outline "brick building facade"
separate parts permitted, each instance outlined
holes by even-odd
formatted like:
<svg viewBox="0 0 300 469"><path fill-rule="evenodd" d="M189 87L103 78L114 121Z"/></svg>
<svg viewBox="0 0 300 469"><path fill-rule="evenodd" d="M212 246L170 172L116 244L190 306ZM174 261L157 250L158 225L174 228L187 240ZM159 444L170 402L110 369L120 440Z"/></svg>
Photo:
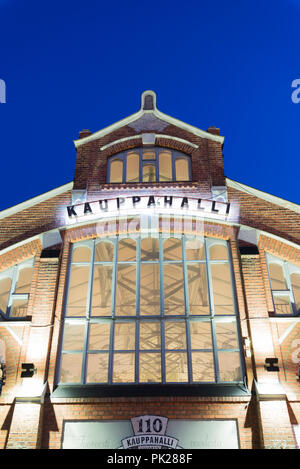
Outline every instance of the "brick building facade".
<svg viewBox="0 0 300 469"><path fill-rule="evenodd" d="M0 448L106 448L163 446L189 448L299 448L300 390L298 371L300 344L300 210L299 206L226 178L224 172L222 151L224 140L215 126L203 131L164 114L157 109L155 92L147 91L142 94L140 111L98 132L82 131L75 143L77 154L74 181L0 213L0 359L2 374L0 404Z"/></svg>

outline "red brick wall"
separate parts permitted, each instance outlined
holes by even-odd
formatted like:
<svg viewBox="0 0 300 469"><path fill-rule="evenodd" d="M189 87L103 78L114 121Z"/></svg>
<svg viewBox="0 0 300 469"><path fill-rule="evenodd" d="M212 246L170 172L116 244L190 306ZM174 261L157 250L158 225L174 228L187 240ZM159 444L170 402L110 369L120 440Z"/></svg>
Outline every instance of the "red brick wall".
<svg viewBox="0 0 300 469"><path fill-rule="evenodd" d="M62 432L64 420L126 420L139 415L160 415L172 419L236 419L238 423L240 446L243 449L259 448L259 442L257 412L255 406L246 398L242 399L232 398L174 398L160 397L156 398L142 398L70 399L66 402L54 400L45 404L43 431L42 448L59 449L62 443Z"/></svg>

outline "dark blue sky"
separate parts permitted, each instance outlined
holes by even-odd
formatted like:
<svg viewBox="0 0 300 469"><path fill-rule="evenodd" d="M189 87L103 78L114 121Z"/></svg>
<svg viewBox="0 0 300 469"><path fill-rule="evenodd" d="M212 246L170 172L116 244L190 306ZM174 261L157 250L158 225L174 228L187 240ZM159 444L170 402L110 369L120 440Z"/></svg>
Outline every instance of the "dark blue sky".
<svg viewBox="0 0 300 469"><path fill-rule="evenodd" d="M73 1L0 0L0 79L5 81L7 89L6 104L0 104L1 210L69 182L73 179L76 153L73 142L82 128L95 132L137 111L140 107L140 95L146 88L157 92L157 106L163 112L204 130L211 125L218 126L225 137L224 160L226 177L300 204L299 182L300 158L300 105L292 102L292 81L300 77L300 0L244 0L184 1L169 0L101 2L93 0Z"/></svg>

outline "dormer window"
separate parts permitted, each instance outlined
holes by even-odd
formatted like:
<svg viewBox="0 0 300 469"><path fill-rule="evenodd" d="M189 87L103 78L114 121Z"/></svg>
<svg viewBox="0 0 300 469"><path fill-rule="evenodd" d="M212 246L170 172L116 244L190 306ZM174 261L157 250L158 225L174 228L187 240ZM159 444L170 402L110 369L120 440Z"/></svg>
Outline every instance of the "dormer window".
<svg viewBox="0 0 300 469"><path fill-rule="evenodd" d="M120 153L109 158L108 163L107 183L111 183L164 182L181 181L191 181L191 160L189 156L177 151L157 147L149 149L142 148L130 150Z"/></svg>

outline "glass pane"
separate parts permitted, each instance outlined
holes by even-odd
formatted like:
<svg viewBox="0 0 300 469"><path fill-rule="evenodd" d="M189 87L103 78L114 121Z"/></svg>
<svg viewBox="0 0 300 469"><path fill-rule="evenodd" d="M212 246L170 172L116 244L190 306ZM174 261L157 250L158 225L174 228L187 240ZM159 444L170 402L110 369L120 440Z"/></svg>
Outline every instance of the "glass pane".
<svg viewBox="0 0 300 469"><path fill-rule="evenodd" d="M190 321L191 344L191 349L212 349L211 322L200 322Z"/></svg>
<svg viewBox="0 0 300 469"><path fill-rule="evenodd" d="M227 246L222 245L218 244L214 244L216 245L211 246L210 251L210 260L226 260L228 259L228 255Z"/></svg>
<svg viewBox="0 0 300 469"><path fill-rule="evenodd" d="M188 376L187 357L186 353L170 353L166 353L166 382L188 382Z"/></svg>
<svg viewBox="0 0 300 469"><path fill-rule="evenodd" d="M140 311L141 315L153 315L160 314L160 277L159 264L146 264L142 263L140 267Z"/></svg>
<svg viewBox="0 0 300 469"><path fill-rule="evenodd" d="M126 181L129 182L138 182L139 180L139 154L134 152L130 153L127 153L127 162L126 173L127 171L126 177Z"/></svg>
<svg viewBox="0 0 300 469"><path fill-rule="evenodd" d="M5 278L0 278L0 311L4 314L6 314L6 312L8 301L11 285L11 278L7 277L3 277Z"/></svg>
<svg viewBox="0 0 300 469"><path fill-rule="evenodd" d="M271 285L272 290L286 290L287 288L285 280L284 275L283 269L281 265L276 263L270 263L269 265L269 269Z"/></svg>
<svg viewBox="0 0 300 469"><path fill-rule="evenodd" d="M17 284L15 289L15 293L30 293L31 282L33 270L33 266L27 266L29 267L24 267L19 269L18 279Z"/></svg>
<svg viewBox="0 0 300 469"><path fill-rule="evenodd" d="M60 383L79 383L81 380L82 357L82 354L63 354L61 362Z"/></svg>
<svg viewBox="0 0 300 469"><path fill-rule="evenodd" d="M237 334L236 325L234 322L230 323L226 322L222 323L217 321L215 324L216 329L217 341L217 347L220 349L234 349L239 348L238 343L238 339Z"/></svg>
<svg viewBox="0 0 300 469"><path fill-rule="evenodd" d="M274 302L276 313L276 314L285 315L289 315L293 313L292 310L289 297L288 295L274 295Z"/></svg>
<svg viewBox="0 0 300 469"><path fill-rule="evenodd" d="M117 273L116 296L116 314L121 315L136 315L136 266L129 264L119 264Z"/></svg>
<svg viewBox="0 0 300 469"><path fill-rule="evenodd" d="M134 321L129 323L116 323L115 325L114 336L114 349L117 350L134 350L135 348L135 325Z"/></svg>
<svg viewBox="0 0 300 469"><path fill-rule="evenodd" d="M111 162L110 169L110 181L111 183L115 183L122 182L123 180L123 161L121 160L114 160Z"/></svg>
<svg viewBox="0 0 300 469"><path fill-rule="evenodd" d="M10 317L25 317L27 314L27 309L28 299L14 299L12 303L11 309L10 312Z"/></svg>
<svg viewBox="0 0 300 469"><path fill-rule="evenodd" d="M114 353L113 372L113 382L120 383L126 383L135 381L135 358L134 353Z"/></svg>
<svg viewBox="0 0 300 469"><path fill-rule="evenodd" d="M145 238L141 240L141 260L144 261L158 261L159 259L159 240L155 238Z"/></svg>
<svg viewBox="0 0 300 469"><path fill-rule="evenodd" d="M141 322L140 327L140 342L139 346L141 350L147 350L160 349L161 340L160 323L156 322Z"/></svg>
<svg viewBox="0 0 300 469"><path fill-rule="evenodd" d="M152 160L156 159L155 151L153 150L144 150L143 153L143 160Z"/></svg>
<svg viewBox="0 0 300 469"><path fill-rule="evenodd" d="M300 306L300 273L292 273L290 277L294 296L295 306L298 315L299 312Z"/></svg>
<svg viewBox="0 0 300 469"><path fill-rule="evenodd" d="M167 350L182 349L186 349L186 326L184 322L177 322L165 321L165 349Z"/></svg>
<svg viewBox="0 0 300 469"><path fill-rule="evenodd" d="M73 249L72 262L89 262L90 260L91 252L90 248L84 246L80 246L76 247L74 245Z"/></svg>
<svg viewBox="0 0 300 469"><path fill-rule="evenodd" d="M72 265L71 272L69 284L69 291L67 313L68 316L85 316L86 312L87 293L88 289L89 271L89 266L78 266Z"/></svg>
<svg viewBox="0 0 300 469"><path fill-rule="evenodd" d="M189 299L190 314L193 314L202 315L200 314L209 315L210 313L206 272L206 264L188 264L187 267Z"/></svg>
<svg viewBox="0 0 300 469"><path fill-rule="evenodd" d="M240 355L239 352L219 352L218 355L219 362L220 378L221 381L241 381Z"/></svg>
<svg viewBox="0 0 300 469"><path fill-rule="evenodd" d="M164 260L182 260L182 252L181 239L174 238L170 238L165 241L163 246L164 252Z"/></svg>
<svg viewBox="0 0 300 469"><path fill-rule="evenodd" d="M64 332L64 336L63 341L62 350L69 351L74 350L72 351L79 350L77 351L83 350L84 346L85 324L80 324L82 325L77 324L65 323Z"/></svg>
<svg viewBox="0 0 300 469"><path fill-rule="evenodd" d="M229 264L211 264L211 269L213 288L213 293L215 310L215 314L234 314L234 308L232 294L231 281L229 268Z"/></svg>
<svg viewBox="0 0 300 469"><path fill-rule="evenodd" d="M179 264L164 264L164 306L165 314L178 314L185 315L184 291L183 272L181 263Z"/></svg>
<svg viewBox="0 0 300 469"><path fill-rule="evenodd" d="M92 323L90 324L89 335L89 340L88 349L91 350L108 350L110 347L110 324L108 323Z"/></svg>
<svg viewBox="0 0 300 469"><path fill-rule="evenodd" d="M102 241L102 242L97 243L95 247L95 262L112 262L113 260L114 251L114 247L113 243L107 242Z"/></svg>
<svg viewBox="0 0 300 469"><path fill-rule="evenodd" d="M86 383L108 383L108 363L109 353L103 353L101 354L88 354L87 363L87 368Z"/></svg>
<svg viewBox="0 0 300 469"><path fill-rule="evenodd" d="M185 245L186 253L186 259L194 261L195 260L205 260L205 258L204 239L194 239L190 240L187 240Z"/></svg>
<svg viewBox="0 0 300 469"><path fill-rule="evenodd" d="M155 182L156 180L156 169L154 164L144 164L143 167L143 182Z"/></svg>
<svg viewBox="0 0 300 469"><path fill-rule="evenodd" d="M171 152L167 151L160 151L159 156L159 180L162 181L172 181L172 157Z"/></svg>
<svg viewBox="0 0 300 469"><path fill-rule="evenodd" d="M213 354L208 352L192 352L192 365L193 381L202 382L214 382L215 380L214 363Z"/></svg>
<svg viewBox="0 0 300 469"><path fill-rule="evenodd" d="M139 381L145 383L150 383L161 382L161 353L149 353L141 352L139 356L139 372L140 374Z"/></svg>
<svg viewBox="0 0 300 469"><path fill-rule="evenodd" d="M176 158L175 162L176 180L177 181L189 181L189 166L187 158Z"/></svg>
<svg viewBox="0 0 300 469"><path fill-rule="evenodd" d="M106 265L95 265L94 268L93 286L92 295L92 316L110 315L111 311L112 284L112 266Z"/></svg>
<svg viewBox="0 0 300 469"><path fill-rule="evenodd" d="M132 239L128 238L126 239L122 239L119 241L118 250L118 261L136 261L136 241Z"/></svg>

